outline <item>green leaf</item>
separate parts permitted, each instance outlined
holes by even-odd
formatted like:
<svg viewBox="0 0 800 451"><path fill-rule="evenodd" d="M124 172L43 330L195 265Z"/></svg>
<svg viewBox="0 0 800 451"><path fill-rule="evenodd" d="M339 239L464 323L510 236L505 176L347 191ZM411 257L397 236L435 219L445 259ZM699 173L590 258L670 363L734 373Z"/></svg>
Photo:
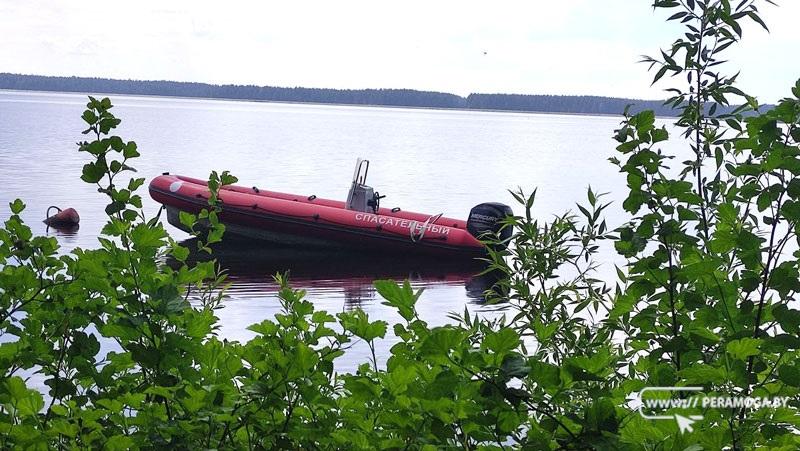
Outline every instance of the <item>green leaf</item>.
<svg viewBox="0 0 800 451"><path fill-rule="evenodd" d="M667 70L668 70L668 66L664 65L660 67L660 68L655 75L651 84L652 85L654 84L665 75Z"/></svg>
<svg viewBox="0 0 800 451"><path fill-rule="evenodd" d="M777 320L783 330L788 333L795 334L800 334L800 310L790 309L785 305L781 304L774 307L772 313L773 317Z"/></svg>
<svg viewBox="0 0 800 451"><path fill-rule="evenodd" d="M111 451L123 451L137 448L136 443L131 437L123 435L114 435L107 440L103 447L104 450Z"/></svg>
<svg viewBox="0 0 800 451"><path fill-rule="evenodd" d="M464 337L464 332L449 326L445 326L432 329L430 335L423 340L420 351L425 355L435 356L438 355L446 355L452 350L456 348L461 344Z"/></svg>
<svg viewBox="0 0 800 451"><path fill-rule="evenodd" d="M724 383L727 379L724 369L704 364L696 364L682 370L677 374L689 384L705 384L712 383L717 384Z"/></svg>
<svg viewBox="0 0 800 451"><path fill-rule="evenodd" d="M749 106L754 110L758 110L759 108L759 104L756 98L751 96L746 96L747 101Z"/></svg>
<svg viewBox="0 0 800 451"><path fill-rule="evenodd" d="M560 369L556 366L552 364L534 359L530 359L527 364L530 368L530 378L543 387L546 388L558 387L561 383L560 373Z"/></svg>
<svg viewBox="0 0 800 451"><path fill-rule="evenodd" d="M113 136L109 138L108 137L107 141L109 145L113 150L118 152L122 150L124 146L124 144L122 140L119 136Z"/></svg>
<svg viewBox="0 0 800 451"><path fill-rule="evenodd" d="M197 216L193 214L183 211L179 211L179 220L181 224L191 229L197 221Z"/></svg>
<svg viewBox="0 0 800 451"><path fill-rule="evenodd" d="M762 339L748 338L743 338L729 342L726 347L726 351L732 356L737 359L744 360L751 356L758 355L760 352L759 348L762 342Z"/></svg>
<svg viewBox="0 0 800 451"><path fill-rule="evenodd" d="M151 227L146 224L139 224L133 228L131 232L131 239L135 246L139 248L158 248L163 245L166 234L162 227Z"/></svg>
<svg viewBox="0 0 800 451"><path fill-rule="evenodd" d="M641 190L631 190L627 198L623 202L623 208L630 213L635 214L638 212L642 205L646 203L649 198L648 194Z"/></svg>
<svg viewBox="0 0 800 451"><path fill-rule="evenodd" d="M770 205L772 201L770 193L767 190L758 195L756 204L759 212L765 211Z"/></svg>
<svg viewBox="0 0 800 451"><path fill-rule="evenodd" d="M123 150L123 154L124 158L129 159L134 158L140 156L139 152L137 150L137 144L133 141L129 141L125 146Z"/></svg>
<svg viewBox="0 0 800 451"><path fill-rule="evenodd" d="M520 337L514 330L507 328L503 328L496 332L488 332L482 343L485 347L494 352L500 354L516 349L520 342Z"/></svg>
<svg viewBox="0 0 800 451"><path fill-rule="evenodd" d="M615 404L610 398L600 398L593 401L587 410L586 415L586 420L587 424L592 430L599 431L607 431L613 433L617 432L619 425L619 421L616 417L616 409Z"/></svg>
<svg viewBox="0 0 800 451"><path fill-rule="evenodd" d="M97 183L104 177L106 173L103 167L95 163L87 163L83 167L81 179L88 183Z"/></svg>
<svg viewBox="0 0 800 451"><path fill-rule="evenodd" d="M743 131L743 130L739 121L733 118L728 118L725 122L732 128L740 132Z"/></svg>
<svg viewBox="0 0 800 451"><path fill-rule="evenodd" d="M800 198L800 178L793 178L788 184L786 188L786 192L792 199L796 199Z"/></svg>
<svg viewBox="0 0 800 451"><path fill-rule="evenodd" d="M127 209L123 211L122 215L124 220L129 222L133 222L135 220L139 217L138 213L136 211L129 209Z"/></svg>
<svg viewBox="0 0 800 451"><path fill-rule="evenodd" d="M644 110L634 116L634 119L638 133L641 135L652 130L655 122L655 115L654 111L650 110Z"/></svg>
<svg viewBox="0 0 800 451"><path fill-rule="evenodd" d="M170 255L178 261L183 262L187 259L190 253L189 249L176 243L170 248Z"/></svg>
<svg viewBox="0 0 800 451"><path fill-rule="evenodd" d="M4 385L6 389L12 400L19 400L25 398L27 395L28 390L25 383L23 379L17 376L13 376L6 380Z"/></svg>
<svg viewBox="0 0 800 451"><path fill-rule="evenodd" d="M678 205L677 209L678 215L679 220L684 221L692 221L699 220L699 215L693 211L682 206Z"/></svg>
<svg viewBox="0 0 800 451"><path fill-rule="evenodd" d="M86 146L81 148L81 149L86 151L95 156L99 156L103 154L107 151L109 144L108 140L97 140L90 143Z"/></svg>
<svg viewBox="0 0 800 451"><path fill-rule="evenodd" d="M49 386L52 389L48 392L51 397L62 398L66 396L74 396L77 392L77 388L71 380L62 378L55 378L55 377L44 381L45 385Z"/></svg>
<svg viewBox="0 0 800 451"><path fill-rule="evenodd" d="M497 421L497 427L500 432L505 433L509 433L515 431L519 426L521 422L519 415L512 411L503 411L498 414Z"/></svg>
<svg viewBox="0 0 800 451"><path fill-rule="evenodd" d="M132 192L136 191L136 190L144 184L145 180L144 178L132 178L129 182L128 187L127 189Z"/></svg>
<svg viewBox="0 0 800 451"><path fill-rule="evenodd" d="M6 390L10 396L13 404L22 416L30 416L38 414L44 406L44 401L41 394L35 390L29 390L26 386L24 381L20 377L14 376L6 380L5 385Z"/></svg>
<svg viewBox="0 0 800 451"><path fill-rule="evenodd" d="M728 223L736 223L739 217L739 213L732 203L724 203L719 205L717 211L720 221Z"/></svg>
<svg viewBox="0 0 800 451"><path fill-rule="evenodd" d="M15 199L14 201L9 203L9 206L11 210L12 214L18 215L19 214L25 209L25 204L19 199Z"/></svg>
<svg viewBox="0 0 800 451"><path fill-rule="evenodd" d="M73 342L69 348L67 353L69 356L76 357L80 356L88 360L93 361L100 349L100 344L95 335L93 334L87 334L83 332L74 332Z"/></svg>
<svg viewBox="0 0 800 451"><path fill-rule="evenodd" d="M220 181L221 185L231 185L237 182L238 178L232 175L227 171L225 171L221 174L220 179Z"/></svg>
<svg viewBox="0 0 800 451"><path fill-rule="evenodd" d="M800 368L795 365L784 364L779 367L778 372L779 379L783 382L791 386L796 387L800 387Z"/></svg>
<svg viewBox="0 0 800 451"><path fill-rule="evenodd" d="M754 12L751 11L747 13L750 18L754 21L760 25L767 31L769 31L769 29L763 20Z"/></svg>
<svg viewBox="0 0 800 451"><path fill-rule="evenodd" d="M666 129L662 127L663 128L657 128L652 130L652 142L653 144L664 141L668 140L669 134Z"/></svg>
<svg viewBox="0 0 800 451"><path fill-rule="evenodd" d="M114 201L107 205L105 209L106 214L110 216L115 214L120 211L121 211L125 208L126 204L123 202L118 201Z"/></svg>
<svg viewBox="0 0 800 451"><path fill-rule="evenodd" d="M388 324L384 321L369 322L367 314L362 310L358 309L351 312L343 312L338 315L344 329L350 331L356 336L368 342L370 342L377 338L383 338L386 333Z"/></svg>
<svg viewBox="0 0 800 451"><path fill-rule="evenodd" d="M533 325L536 337L541 343L547 340L558 330L561 325L559 321L553 321L545 325L539 321L535 321Z"/></svg>
<svg viewBox="0 0 800 451"><path fill-rule="evenodd" d="M383 321L376 321L369 324L366 329L362 338L368 341L372 340L376 338L384 338L387 330L387 322Z"/></svg>
<svg viewBox="0 0 800 451"><path fill-rule="evenodd" d="M389 280L376 280L374 285L379 294L387 301L383 304L397 308L400 315L407 320L411 320L415 315L415 304L424 289L421 289L416 292L412 290L410 283L406 280L401 287L395 281Z"/></svg>
<svg viewBox="0 0 800 451"><path fill-rule="evenodd" d="M795 222L800 220L800 201L788 200L783 203L781 207L781 213L787 220Z"/></svg>
<svg viewBox="0 0 800 451"><path fill-rule="evenodd" d="M699 343L707 345L712 345L720 341L719 335L715 333L704 327L697 325L697 327L692 328L690 331L690 335L693 339Z"/></svg>
<svg viewBox="0 0 800 451"><path fill-rule="evenodd" d="M81 116L84 121L89 125L93 125L97 120L98 119L94 112L90 110L85 110L82 116Z"/></svg>
<svg viewBox="0 0 800 451"><path fill-rule="evenodd" d="M199 310L187 309L184 313L186 317L186 332L189 337L196 338L203 338L212 332L212 326L216 323L217 319L211 310L207 309Z"/></svg>
<svg viewBox="0 0 800 451"><path fill-rule="evenodd" d="M527 364L526 359L520 354L516 353L506 354L501 365L501 370L506 377L511 378L521 378L527 375L532 370Z"/></svg>

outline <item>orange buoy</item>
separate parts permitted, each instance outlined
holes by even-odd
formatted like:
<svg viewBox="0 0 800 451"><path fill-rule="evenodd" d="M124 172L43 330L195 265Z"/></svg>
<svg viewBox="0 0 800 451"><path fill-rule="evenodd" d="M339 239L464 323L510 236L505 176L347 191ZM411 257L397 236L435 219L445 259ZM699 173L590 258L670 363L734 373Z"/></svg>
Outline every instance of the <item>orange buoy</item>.
<svg viewBox="0 0 800 451"><path fill-rule="evenodd" d="M79 213L73 208L67 208L63 210L55 206L48 207L47 216L48 216L44 221L45 224L52 227L73 227L78 225L80 221ZM51 209L55 209L59 211L51 217L49 214Z"/></svg>

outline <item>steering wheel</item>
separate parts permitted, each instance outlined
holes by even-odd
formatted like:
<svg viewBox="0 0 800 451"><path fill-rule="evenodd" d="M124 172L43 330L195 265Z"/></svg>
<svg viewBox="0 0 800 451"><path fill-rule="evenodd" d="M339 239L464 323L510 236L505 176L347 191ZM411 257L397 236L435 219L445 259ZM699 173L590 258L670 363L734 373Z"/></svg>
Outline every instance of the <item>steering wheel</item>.
<svg viewBox="0 0 800 451"><path fill-rule="evenodd" d="M376 191L373 195L372 199L368 201L368 205L372 208L374 213L378 213L380 206L380 199L387 197L385 195L381 195Z"/></svg>

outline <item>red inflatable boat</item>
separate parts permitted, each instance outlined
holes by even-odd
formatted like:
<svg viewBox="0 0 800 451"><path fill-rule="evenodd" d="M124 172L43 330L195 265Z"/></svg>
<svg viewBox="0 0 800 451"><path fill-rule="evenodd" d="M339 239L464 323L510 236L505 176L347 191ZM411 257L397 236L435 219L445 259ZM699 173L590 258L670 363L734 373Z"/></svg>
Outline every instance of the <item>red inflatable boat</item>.
<svg viewBox="0 0 800 451"><path fill-rule="evenodd" d="M496 232L500 230L499 220L512 213L509 207L495 203L481 204L472 209L468 221L444 217L440 214L429 215L379 207L381 196L365 183L369 165L367 159L358 161L347 202L262 190L255 187L225 186L220 191L221 210L220 219L226 226L226 233L285 245L337 249L364 249L391 254L419 253L447 257L473 258L485 254L485 246L476 238L489 231ZM183 230L187 229L179 221L179 211L196 213L206 207L209 193L206 181L189 177L165 174L152 180L149 187L151 197L166 207L168 222ZM512 230L505 228L501 233L506 238Z"/></svg>

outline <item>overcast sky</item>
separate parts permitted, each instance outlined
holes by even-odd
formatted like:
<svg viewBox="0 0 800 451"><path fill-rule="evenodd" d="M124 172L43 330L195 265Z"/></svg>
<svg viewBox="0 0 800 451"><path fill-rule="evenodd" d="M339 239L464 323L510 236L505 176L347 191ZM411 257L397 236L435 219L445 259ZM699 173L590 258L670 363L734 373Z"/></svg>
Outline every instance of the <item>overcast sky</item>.
<svg viewBox="0 0 800 451"><path fill-rule="evenodd" d="M659 47L666 47L681 33L678 24L665 25L663 13L654 13L649 0L475 1L378 1L200 1L152 0L124 1L0 0L0 29L4 40L0 48L0 72L267 85L343 88L406 88L451 92L462 95L471 93L586 94L642 98L662 98L663 84L650 89L645 65L635 63L641 54L656 54ZM756 26L746 26L744 44L731 54L730 72L742 69L741 88L768 103L784 97L800 75L799 0L783 0L779 9L763 3L763 16L771 30L770 35Z"/></svg>

